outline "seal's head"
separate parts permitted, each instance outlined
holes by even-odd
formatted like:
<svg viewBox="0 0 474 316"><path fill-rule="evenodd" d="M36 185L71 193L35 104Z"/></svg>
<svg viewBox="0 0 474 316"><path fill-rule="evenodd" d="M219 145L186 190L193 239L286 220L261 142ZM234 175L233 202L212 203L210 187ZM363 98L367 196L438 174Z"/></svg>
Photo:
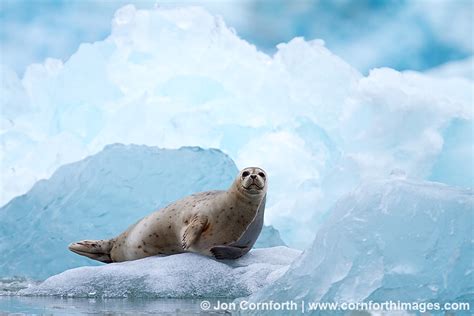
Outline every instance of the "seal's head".
<svg viewBox="0 0 474 316"><path fill-rule="evenodd" d="M256 167L247 167L242 170L239 174L236 180L237 187L239 191L247 195L264 195L267 190L267 177L266 173L263 169Z"/></svg>

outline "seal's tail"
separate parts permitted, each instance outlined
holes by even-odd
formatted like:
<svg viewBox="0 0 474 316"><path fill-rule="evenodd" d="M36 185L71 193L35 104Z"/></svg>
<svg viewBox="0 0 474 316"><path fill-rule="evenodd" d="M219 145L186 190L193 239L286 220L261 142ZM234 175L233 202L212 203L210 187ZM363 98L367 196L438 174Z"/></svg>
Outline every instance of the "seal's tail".
<svg viewBox="0 0 474 316"><path fill-rule="evenodd" d="M110 263L113 262L110 256L110 252L113 246L114 239L109 240L85 240L73 243L72 243L67 247L73 252L85 256L92 259L106 263Z"/></svg>

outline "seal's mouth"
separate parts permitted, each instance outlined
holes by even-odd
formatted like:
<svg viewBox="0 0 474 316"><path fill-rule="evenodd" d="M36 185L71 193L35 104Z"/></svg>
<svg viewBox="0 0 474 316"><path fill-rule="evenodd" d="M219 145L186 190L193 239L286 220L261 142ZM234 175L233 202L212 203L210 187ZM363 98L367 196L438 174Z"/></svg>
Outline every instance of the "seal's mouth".
<svg viewBox="0 0 474 316"><path fill-rule="evenodd" d="M249 184L251 185L246 186L242 185L243 188L251 193L257 193L262 190L263 190L263 185L261 188L258 184L254 183Z"/></svg>

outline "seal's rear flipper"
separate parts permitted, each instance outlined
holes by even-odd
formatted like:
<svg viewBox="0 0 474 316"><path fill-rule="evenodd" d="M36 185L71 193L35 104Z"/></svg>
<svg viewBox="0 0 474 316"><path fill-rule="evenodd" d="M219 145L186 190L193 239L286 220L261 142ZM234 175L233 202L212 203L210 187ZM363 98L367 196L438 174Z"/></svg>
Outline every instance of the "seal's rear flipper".
<svg viewBox="0 0 474 316"><path fill-rule="evenodd" d="M79 242L73 243L68 246L69 250L80 255L82 255L92 259L106 263L110 263L113 262L110 256L110 252L112 248L113 244L113 240L85 240Z"/></svg>
<svg viewBox="0 0 474 316"><path fill-rule="evenodd" d="M216 246L212 248L211 247L210 251L216 259L220 260L231 259L235 259L239 258L245 254L250 250L248 247L228 246Z"/></svg>

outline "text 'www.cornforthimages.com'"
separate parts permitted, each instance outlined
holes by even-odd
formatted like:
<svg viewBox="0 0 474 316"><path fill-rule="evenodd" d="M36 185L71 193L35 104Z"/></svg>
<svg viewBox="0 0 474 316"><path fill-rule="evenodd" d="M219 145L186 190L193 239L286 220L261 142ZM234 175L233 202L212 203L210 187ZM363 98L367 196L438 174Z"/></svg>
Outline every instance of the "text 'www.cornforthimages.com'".
<svg viewBox="0 0 474 316"><path fill-rule="evenodd" d="M201 309L207 311L291 311L303 313L317 311L410 311L423 313L433 311L470 311L470 304L467 302L448 302L444 303L430 302L406 302L396 301L374 302L370 301L366 302L315 302L295 301L291 300L282 302L275 301L255 302L249 302L244 300L237 302L222 302L220 301L212 302L205 300L200 303Z"/></svg>

